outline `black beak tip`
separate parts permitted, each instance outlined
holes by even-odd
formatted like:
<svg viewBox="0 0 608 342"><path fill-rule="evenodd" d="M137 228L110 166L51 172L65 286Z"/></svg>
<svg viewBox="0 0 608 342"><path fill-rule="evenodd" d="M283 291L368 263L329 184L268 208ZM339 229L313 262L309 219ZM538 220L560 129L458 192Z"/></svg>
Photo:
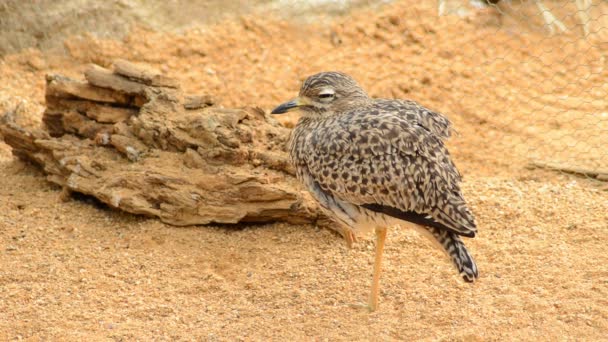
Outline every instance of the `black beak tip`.
<svg viewBox="0 0 608 342"><path fill-rule="evenodd" d="M282 114L287 112L297 107L298 107L298 103L294 100L287 102L280 105L274 109L271 113L272 114Z"/></svg>
<svg viewBox="0 0 608 342"><path fill-rule="evenodd" d="M273 111L272 109L271 114L282 114L286 112L284 108L281 107L283 106L278 106L280 107L276 107Z"/></svg>

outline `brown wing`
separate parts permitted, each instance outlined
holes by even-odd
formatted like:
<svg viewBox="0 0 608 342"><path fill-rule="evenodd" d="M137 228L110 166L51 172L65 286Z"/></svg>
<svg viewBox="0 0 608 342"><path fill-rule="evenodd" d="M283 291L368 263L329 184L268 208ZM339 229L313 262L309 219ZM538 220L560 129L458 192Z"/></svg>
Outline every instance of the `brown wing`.
<svg viewBox="0 0 608 342"><path fill-rule="evenodd" d="M448 118L437 112L431 110L421 105L414 101L408 100L392 100L378 99L374 101L376 106L381 106L385 112L393 112L403 118L410 123L416 123L424 127L436 136L444 140L451 136L452 126Z"/></svg>
<svg viewBox="0 0 608 342"><path fill-rule="evenodd" d="M381 106L372 106L327 119L326 125L317 128L305 138L302 160L310 174L323 190L342 200L387 213L393 209L403 213L400 218L410 221L406 217L416 217L419 221L423 218L435 223L440 227L464 236L474 236L476 229L474 218L466 206L459 187L460 175L455 167L441 138L418 122L406 121L407 115L400 115Z"/></svg>

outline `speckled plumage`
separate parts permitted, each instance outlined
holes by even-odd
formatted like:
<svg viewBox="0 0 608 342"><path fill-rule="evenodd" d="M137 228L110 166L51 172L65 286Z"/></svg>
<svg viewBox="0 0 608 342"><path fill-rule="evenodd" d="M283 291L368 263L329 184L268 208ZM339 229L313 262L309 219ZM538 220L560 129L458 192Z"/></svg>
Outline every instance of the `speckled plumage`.
<svg viewBox="0 0 608 342"><path fill-rule="evenodd" d="M476 232L475 219L467 207L459 185L461 178L444 143L450 135L451 124L447 118L412 101L400 100L372 99L350 76L335 72L326 72L311 76L303 84L297 101L275 109L276 114L293 107L301 109L302 115L292 134L289 147L291 158L300 179L324 208L333 214L338 222L350 228L354 235L383 225L412 223L441 245L451 258L465 280L472 281L477 277L477 268L458 235L473 237Z"/></svg>

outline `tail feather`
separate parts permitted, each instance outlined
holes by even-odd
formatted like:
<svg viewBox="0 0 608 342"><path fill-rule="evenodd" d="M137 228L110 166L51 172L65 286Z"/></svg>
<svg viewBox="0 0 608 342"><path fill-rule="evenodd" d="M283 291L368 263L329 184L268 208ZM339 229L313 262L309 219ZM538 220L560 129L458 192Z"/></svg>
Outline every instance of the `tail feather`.
<svg viewBox="0 0 608 342"><path fill-rule="evenodd" d="M426 227L432 235L443 248L450 258L460 274L466 282L474 282L478 277L478 270L475 262L462 241L459 236L449 231L439 229L432 227Z"/></svg>

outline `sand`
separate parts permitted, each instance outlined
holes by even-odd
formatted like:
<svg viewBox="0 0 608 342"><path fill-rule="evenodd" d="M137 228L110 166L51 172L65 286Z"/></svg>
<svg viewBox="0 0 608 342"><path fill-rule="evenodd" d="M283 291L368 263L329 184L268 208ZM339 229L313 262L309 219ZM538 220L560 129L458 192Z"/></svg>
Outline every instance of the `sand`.
<svg viewBox="0 0 608 342"><path fill-rule="evenodd" d="M479 224L479 236L467 242L482 274L474 285L463 283L445 256L413 231L391 229L388 234L379 310L372 314L349 305L367 300L373 261L373 240L364 240L350 250L336 233L315 227L280 224L226 226L172 227L156 220L113 211L85 198L62 201L61 190L47 183L41 170L13 158L7 145L0 143L0 316L0 340L395 340L605 340L608 329L608 194L605 182L558 172L527 168L531 160L548 161L593 169L608 168L608 61L608 40L603 30L583 40L576 30L575 16L563 20L573 29L569 34L548 36L539 22L482 10L464 19L456 16L437 17L433 2L404 1L379 7L359 7L344 14L313 21L251 13L175 33L136 27L123 39L88 36L66 38L66 53L32 48L6 55L0 61L0 111L18 106L25 125L37 125L44 107L44 74L55 71L76 77L92 62L107 66L117 57L148 63L179 79L187 92L211 94L224 107L258 106L267 110L296 95L301 79L321 70L342 70L354 76L373 96L411 98L448 115L459 133L448 144L455 161L464 176L463 189ZM522 5L516 13L533 16L535 7ZM295 116L280 119L289 126L294 124ZM608 12L603 3L593 10ZM595 16L600 29L603 17Z"/></svg>

